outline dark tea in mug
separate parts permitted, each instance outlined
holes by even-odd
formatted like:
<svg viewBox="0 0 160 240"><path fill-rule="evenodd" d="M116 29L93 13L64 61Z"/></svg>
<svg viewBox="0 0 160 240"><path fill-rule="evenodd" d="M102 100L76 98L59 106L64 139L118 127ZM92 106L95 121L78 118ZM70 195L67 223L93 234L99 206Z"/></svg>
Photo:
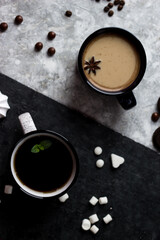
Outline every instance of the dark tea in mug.
<svg viewBox="0 0 160 240"><path fill-rule="evenodd" d="M35 131L37 132L32 132L24 137L17 145L12 155L12 172L16 180L23 189L27 191L31 194L42 197L49 196L53 196L61 193L68 189L74 180L77 173L77 162L76 155L73 148L65 138L55 133L47 131Z"/></svg>

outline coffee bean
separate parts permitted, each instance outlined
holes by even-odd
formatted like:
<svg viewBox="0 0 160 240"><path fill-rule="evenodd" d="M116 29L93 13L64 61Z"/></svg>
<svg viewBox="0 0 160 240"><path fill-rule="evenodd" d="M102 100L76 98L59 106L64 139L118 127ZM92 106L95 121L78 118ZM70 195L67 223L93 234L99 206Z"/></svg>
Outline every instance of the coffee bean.
<svg viewBox="0 0 160 240"><path fill-rule="evenodd" d="M152 121L154 122L158 121L159 117L160 117L158 112L154 112L151 117Z"/></svg>
<svg viewBox="0 0 160 240"><path fill-rule="evenodd" d="M48 38L49 40L53 40L56 36L56 33L52 31L48 33Z"/></svg>
<svg viewBox="0 0 160 240"><path fill-rule="evenodd" d="M119 5L117 9L119 10L117 11L121 11L123 9L123 5Z"/></svg>
<svg viewBox="0 0 160 240"><path fill-rule="evenodd" d="M19 25L20 24L23 22L23 17L21 15L17 15L15 18L15 24Z"/></svg>
<svg viewBox="0 0 160 240"><path fill-rule="evenodd" d="M54 47L50 47L47 52L47 53L49 56L53 56L55 53L55 48Z"/></svg>
<svg viewBox="0 0 160 240"><path fill-rule="evenodd" d="M41 42L37 42L35 45L35 49L36 51L40 51L43 47L43 44Z"/></svg>
<svg viewBox="0 0 160 240"><path fill-rule="evenodd" d="M110 8L114 7L113 6L113 3L109 3L108 6Z"/></svg>
<svg viewBox="0 0 160 240"><path fill-rule="evenodd" d="M160 97L157 102L157 109L160 114Z"/></svg>
<svg viewBox="0 0 160 240"><path fill-rule="evenodd" d="M0 31L4 32L5 31L8 29L8 24L6 22L2 22L0 25Z"/></svg>
<svg viewBox="0 0 160 240"><path fill-rule="evenodd" d="M120 0L120 3L119 4L123 6L125 5L125 1L124 0Z"/></svg>
<svg viewBox="0 0 160 240"><path fill-rule="evenodd" d="M108 13L108 16L111 16L109 17L113 16L114 12L115 11L110 10Z"/></svg>
<svg viewBox="0 0 160 240"><path fill-rule="evenodd" d="M158 128L157 128L153 134L152 139L153 144L156 149L159 150L160 150L160 127Z"/></svg>
<svg viewBox="0 0 160 240"><path fill-rule="evenodd" d="M72 13L71 11L67 10L65 13L65 14L67 17L71 17Z"/></svg>
<svg viewBox="0 0 160 240"><path fill-rule="evenodd" d="M108 12L110 8L107 6L104 7L104 12Z"/></svg>
<svg viewBox="0 0 160 240"><path fill-rule="evenodd" d="M115 0L114 3L114 5L118 5L120 2L120 0Z"/></svg>

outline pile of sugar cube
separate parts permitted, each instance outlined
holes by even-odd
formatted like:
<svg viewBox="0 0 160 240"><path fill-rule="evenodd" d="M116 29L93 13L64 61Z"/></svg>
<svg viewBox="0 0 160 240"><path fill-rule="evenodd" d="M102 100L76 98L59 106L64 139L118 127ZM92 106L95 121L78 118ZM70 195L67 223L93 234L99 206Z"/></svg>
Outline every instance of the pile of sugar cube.
<svg viewBox="0 0 160 240"><path fill-rule="evenodd" d="M83 230L87 231L89 230L94 234L96 234L99 230L95 223L97 223L99 220L99 218L97 214L95 213L93 214L87 218L83 219L82 222L81 226ZM117 168L125 162L125 159L122 157L116 154L112 153L111 156L111 160L112 166L113 168ZM102 197L99 198L99 199L94 196L93 195L89 201L90 204L94 206L99 202L100 205L103 205L108 203L108 199L106 196ZM108 213L103 218L104 223L107 224L113 220L112 216ZM98 146L94 148L94 154L97 156L101 155L103 151L101 147L99 146ZM97 161L96 159L96 164L97 168L101 168L103 167L105 162L104 161L103 159L98 159Z"/></svg>
<svg viewBox="0 0 160 240"><path fill-rule="evenodd" d="M97 214L95 213L86 218L85 218L82 220L81 227L84 231L88 231L89 230L94 234L98 233L99 229L96 225L96 224L99 220L99 218ZM111 160L112 166L113 168L117 168L125 162L125 159L122 157L116 154L112 153L111 156ZM108 198L105 196L97 198L98 197L92 196L89 202L92 206L94 206L98 203L101 205L107 204L108 202ZM111 215L108 212L103 218L103 222L106 224L110 223L113 219ZM99 146L98 146L94 148L94 154L97 156L101 155L103 151L101 147ZM102 168L104 165L104 160L102 159L98 159L96 162L97 169L98 168ZM61 202L65 202L68 198L69 200L69 196L67 193L65 194L59 198L60 203Z"/></svg>
<svg viewBox="0 0 160 240"><path fill-rule="evenodd" d="M82 220L82 222L81 226L84 231L88 231L89 230L94 234L98 233L99 229L96 225L95 222L96 224L99 220L99 218L97 214L95 213L89 216L89 217ZM105 196L99 198L99 199L94 196L93 195L89 201L90 204L94 206L99 202L100 205L103 205L108 203L108 198ZM106 225L107 224L113 220L112 216L109 214L108 214L103 217L103 220Z"/></svg>

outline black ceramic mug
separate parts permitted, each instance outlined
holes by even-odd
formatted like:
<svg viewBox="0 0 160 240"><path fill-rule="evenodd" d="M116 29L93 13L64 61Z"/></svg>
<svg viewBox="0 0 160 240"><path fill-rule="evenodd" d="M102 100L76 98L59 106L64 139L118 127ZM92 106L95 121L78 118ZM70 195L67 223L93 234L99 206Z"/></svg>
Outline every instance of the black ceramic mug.
<svg viewBox="0 0 160 240"><path fill-rule="evenodd" d="M91 34L83 43L80 49L78 56L78 67L81 77L85 83L97 92L103 94L112 96L116 96L119 102L124 109L130 109L136 105L136 100L132 90L139 84L143 77L146 69L146 56L144 48L140 41L131 33L121 28L110 27L100 29Z"/></svg>
<svg viewBox="0 0 160 240"><path fill-rule="evenodd" d="M58 133L52 131L46 130L37 130L35 125L30 114L28 113L24 113L19 116L19 119L24 132L24 136L15 146L11 156L11 171L14 178L17 183L24 192L33 197L39 198L43 198L56 197L64 194L74 184L76 180L78 175L79 165L78 157L74 148L70 142L63 136Z"/></svg>

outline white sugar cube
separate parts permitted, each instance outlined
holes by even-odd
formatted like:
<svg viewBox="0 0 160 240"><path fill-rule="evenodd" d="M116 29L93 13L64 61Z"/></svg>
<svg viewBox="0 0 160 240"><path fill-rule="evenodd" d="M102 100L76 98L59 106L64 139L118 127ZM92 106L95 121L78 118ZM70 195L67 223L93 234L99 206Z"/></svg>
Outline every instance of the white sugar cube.
<svg viewBox="0 0 160 240"><path fill-rule="evenodd" d="M65 194L60 197L59 198L60 203L61 202L65 202L69 197L69 195L67 193Z"/></svg>
<svg viewBox="0 0 160 240"><path fill-rule="evenodd" d="M104 165L104 160L100 159L99 158L96 162L96 166L99 168L102 168Z"/></svg>
<svg viewBox="0 0 160 240"><path fill-rule="evenodd" d="M97 215L98 214L94 214L90 216L89 219L91 223L92 224L93 224L99 221L99 219Z"/></svg>
<svg viewBox="0 0 160 240"><path fill-rule="evenodd" d="M4 192L6 194L12 194L13 188L13 186L9 185L5 185Z"/></svg>
<svg viewBox="0 0 160 240"><path fill-rule="evenodd" d="M107 224L113 220L111 215L109 214L107 214L103 219L103 221Z"/></svg>
<svg viewBox="0 0 160 240"><path fill-rule="evenodd" d="M102 152L102 148L100 146L96 146L98 147L95 147L94 152L96 155L100 155Z"/></svg>
<svg viewBox="0 0 160 240"><path fill-rule="evenodd" d="M89 201L90 204L94 206L97 204L98 200L95 196L92 196L92 197Z"/></svg>
<svg viewBox="0 0 160 240"><path fill-rule="evenodd" d="M92 227L90 229L93 234L96 234L99 230L99 229L96 225L92 225Z"/></svg>
<svg viewBox="0 0 160 240"><path fill-rule="evenodd" d="M125 159L122 157L112 153L111 155L111 159L112 165L114 168L117 168L124 163Z"/></svg>
<svg viewBox="0 0 160 240"><path fill-rule="evenodd" d="M107 204L108 203L108 199L105 195L104 197L100 197L99 200L99 204L104 205L102 204Z"/></svg>
<svg viewBox="0 0 160 240"><path fill-rule="evenodd" d="M91 222L87 219L83 219L82 223L81 227L82 225L82 229L86 231L90 229L91 226Z"/></svg>

